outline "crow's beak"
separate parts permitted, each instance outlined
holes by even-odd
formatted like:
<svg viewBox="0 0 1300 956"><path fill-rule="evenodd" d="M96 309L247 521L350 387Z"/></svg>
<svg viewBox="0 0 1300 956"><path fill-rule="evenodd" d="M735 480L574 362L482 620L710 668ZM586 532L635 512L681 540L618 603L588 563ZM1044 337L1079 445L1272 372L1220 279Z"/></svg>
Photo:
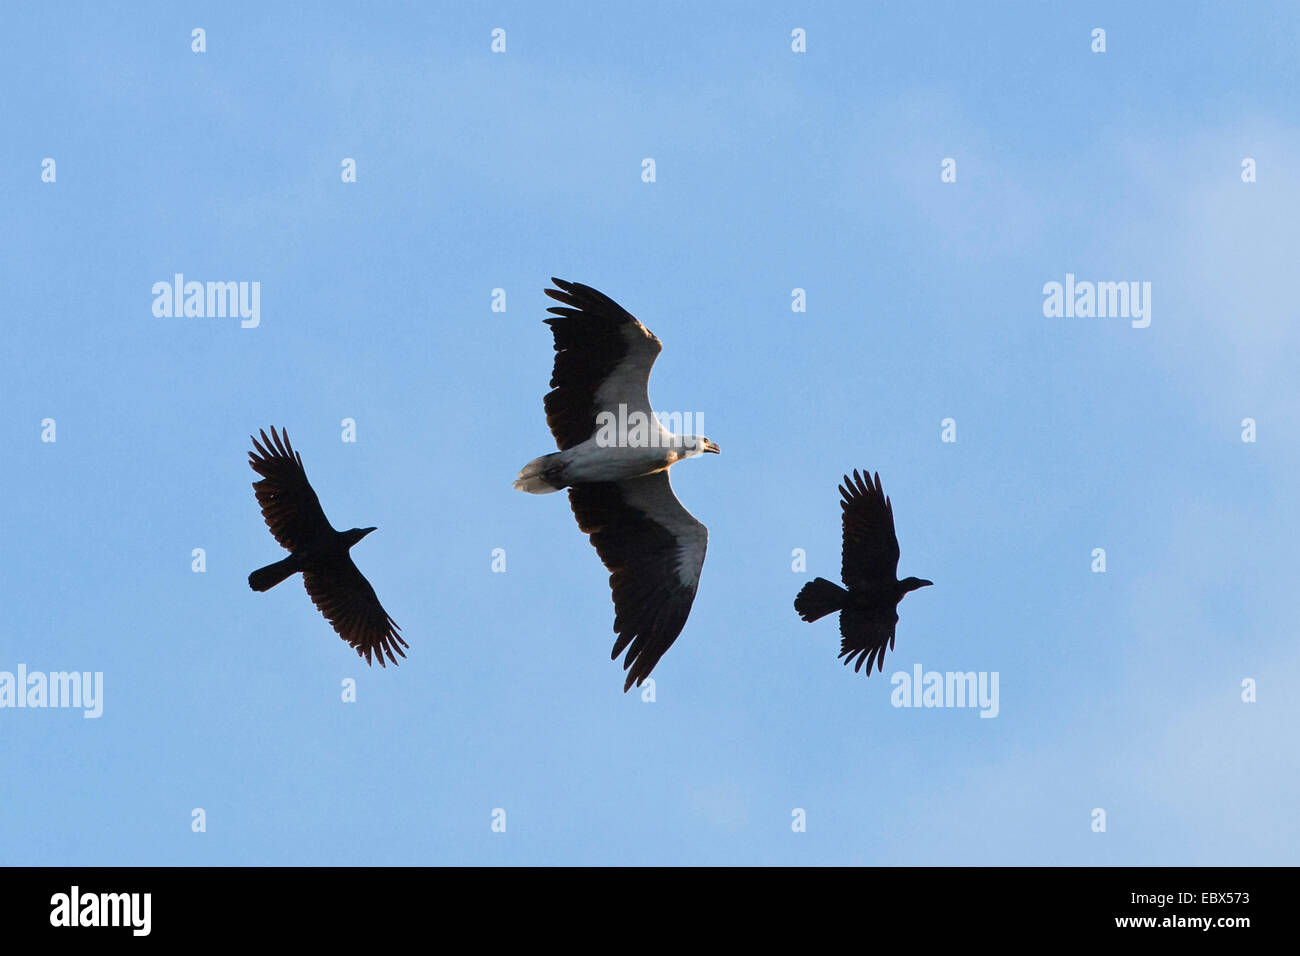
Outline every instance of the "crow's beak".
<svg viewBox="0 0 1300 956"><path fill-rule="evenodd" d="M372 527L368 528L362 529L363 533L363 536L368 535L368 534L377 530L377 527Z"/></svg>

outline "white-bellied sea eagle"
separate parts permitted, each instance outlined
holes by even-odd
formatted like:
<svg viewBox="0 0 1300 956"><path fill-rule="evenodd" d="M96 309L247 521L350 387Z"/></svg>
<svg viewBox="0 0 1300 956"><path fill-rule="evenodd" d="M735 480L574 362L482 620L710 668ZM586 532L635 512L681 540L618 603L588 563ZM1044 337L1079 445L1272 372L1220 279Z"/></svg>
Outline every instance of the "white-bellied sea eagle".
<svg viewBox="0 0 1300 956"><path fill-rule="evenodd" d="M609 572L615 612L612 660L625 650L626 690L646 678L683 629L694 600L706 552L708 529L684 508L671 489L667 469L678 461L720 449L704 436L674 435L655 417L648 398L648 377L663 344L638 320L605 295L585 285L552 278L555 288L544 291L563 306L548 308L556 353L550 392L544 398L547 421L560 451L529 461L513 484L519 490L540 495L567 488L573 512Z"/></svg>

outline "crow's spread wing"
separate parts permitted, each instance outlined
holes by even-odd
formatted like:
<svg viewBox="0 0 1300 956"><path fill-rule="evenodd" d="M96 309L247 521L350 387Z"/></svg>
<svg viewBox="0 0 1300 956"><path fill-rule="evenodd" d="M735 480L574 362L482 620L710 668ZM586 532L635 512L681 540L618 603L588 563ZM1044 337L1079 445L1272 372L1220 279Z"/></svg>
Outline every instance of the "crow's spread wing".
<svg viewBox="0 0 1300 956"><path fill-rule="evenodd" d="M846 475L839 489L841 496L843 537L842 550L842 581L851 590L862 590L884 581L894 582L900 551L895 533L891 502L883 493L878 473L873 480L870 472L864 477L855 469L852 480Z"/></svg>
<svg viewBox="0 0 1300 956"><path fill-rule="evenodd" d="M307 479L300 455L292 449L286 432L280 435L272 425L272 438L268 439L265 430L261 430L261 443L251 438L256 451L249 451L250 465L263 479L252 484L267 527L281 546L291 552L300 550L323 530L331 528L315 493Z"/></svg>
<svg viewBox="0 0 1300 956"><path fill-rule="evenodd" d="M871 673L873 663L877 665L877 670L883 670L883 661L886 649L893 650L896 624L899 620L895 606L884 603L862 606L851 602L840 612L841 650L839 655L846 665L853 661L855 671L861 670L865 661L867 675Z"/></svg>
<svg viewBox="0 0 1300 956"><path fill-rule="evenodd" d="M402 647L409 647L398 634L398 627L381 605L373 588L348 556L344 555L341 560L320 564L303 572L304 584L311 599L339 635L371 664L372 653L384 667L385 657L396 665L394 654L405 657Z"/></svg>

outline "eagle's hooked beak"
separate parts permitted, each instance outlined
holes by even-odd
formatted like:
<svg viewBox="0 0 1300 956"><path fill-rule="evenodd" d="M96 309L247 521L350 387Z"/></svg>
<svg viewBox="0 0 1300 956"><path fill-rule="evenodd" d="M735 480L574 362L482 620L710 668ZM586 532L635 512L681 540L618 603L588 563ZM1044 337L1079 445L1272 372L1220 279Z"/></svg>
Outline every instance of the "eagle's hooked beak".
<svg viewBox="0 0 1300 956"><path fill-rule="evenodd" d="M703 453L716 453L720 454L720 448L717 444L706 438L703 441Z"/></svg>

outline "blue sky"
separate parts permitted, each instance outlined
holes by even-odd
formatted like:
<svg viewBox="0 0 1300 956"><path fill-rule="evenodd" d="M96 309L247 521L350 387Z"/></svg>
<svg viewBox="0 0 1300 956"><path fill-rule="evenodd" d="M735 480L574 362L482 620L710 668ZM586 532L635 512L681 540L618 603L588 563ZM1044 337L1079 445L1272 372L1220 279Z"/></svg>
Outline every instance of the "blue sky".
<svg viewBox="0 0 1300 956"><path fill-rule="evenodd" d="M1300 847L1296 621L1297 319L1300 12L1279 4L942 4L346 5L310 14L255 4L10 5L0 23L5 331L1 670L103 672L103 712L0 708L0 862L20 864L1294 864ZM521 464L554 448L541 411L552 355L542 290L552 274L596 286L643 320L666 344L650 386L656 407L701 414L724 453L674 468L676 493L711 532L701 585L687 628L656 669L655 702L621 692L606 574L560 496L536 498L509 487ZM353 553L411 646L401 667L370 670L330 631L295 580L262 595L247 589L247 572L282 555L261 523L246 462L250 432L285 425L335 527L379 526ZM835 622L801 623L790 604L804 580L839 572L838 478L853 467L878 470L894 504L904 574L936 582L903 602L896 649L869 680L840 666ZM999 673L999 712L892 707L890 674L923 669ZM152 286L179 272L191 280L260 282L260 321L154 316ZM1151 282L1151 323L1043 316L1044 283L1079 280Z"/></svg>

